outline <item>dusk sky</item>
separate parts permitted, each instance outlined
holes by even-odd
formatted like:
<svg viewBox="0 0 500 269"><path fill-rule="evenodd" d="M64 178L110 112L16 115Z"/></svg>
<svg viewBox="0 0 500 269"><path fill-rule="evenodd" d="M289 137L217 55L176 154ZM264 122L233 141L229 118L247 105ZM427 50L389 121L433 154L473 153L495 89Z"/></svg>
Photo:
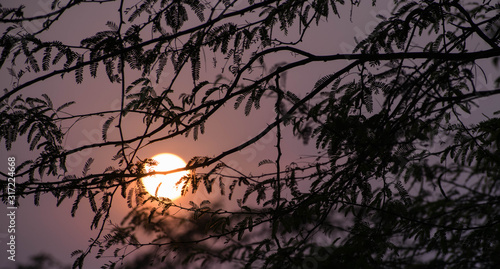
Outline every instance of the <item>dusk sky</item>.
<svg viewBox="0 0 500 269"><path fill-rule="evenodd" d="M56 260L71 265L73 261L69 254L75 250L87 248L88 240L96 235L96 230L89 230L91 219L89 203L83 203L73 218L70 214L72 203L69 199L56 208L56 200L52 195L41 196L39 207L34 205L32 196L25 199L19 198L20 206L17 212L17 261L25 263L34 255L41 253L51 254ZM243 111L233 109L232 104L217 114L217 120L212 120L206 127L206 134L200 136L197 142L192 137L179 138L175 141L162 142L143 149L139 158L149 158L157 154L165 152L174 153L187 161L194 156L204 156L218 153L243 142L257 133L258 129L273 120L272 102L271 105L252 112L249 116L245 117ZM76 84L72 75L53 77L25 91L38 96L45 92L49 95L56 107L72 100L77 102L67 110L74 114L119 109L120 89L118 84L110 84L106 76L99 76L95 79L91 78L85 69L86 78L82 84ZM58 40L77 45L81 39L90 36L104 27L107 21L117 20L117 3L84 5L63 15L50 31L43 35L48 40ZM256 168L260 160L268 158L269 153L273 157L275 138L273 133L254 145L229 157L225 162L248 171ZM108 118L94 119L80 121L72 127L64 143L69 149L91 142L100 142L103 122ZM67 159L69 172L79 174L86 160L91 156L95 159L91 171L101 171L110 165L109 161L115 151L88 150L80 154L76 154ZM288 136L284 162L300 161L299 157L316 153L314 145L304 146L296 139ZM345 39L331 38L309 43L308 48L313 48L320 53L331 48L327 43L335 44L340 40L346 40L353 44L349 39L349 28L353 26L345 15L343 29L335 31L337 35L347 33ZM2 160L14 155L19 162L37 156L29 151L29 145L21 138L9 153L2 147L0 154ZM287 85L293 85L299 95L301 90L310 88L311 81L302 79L312 75L313 81L323 75L309 70L301 70L300 74L288 77ZM112 211L111 221L119 223L128 210L124 199L117 196L117 201ZM216 196L208 197L202 188L195 197L183 197L178 199L181 205L191 200L199 202ZM127 126L128 135L132 137L143 130L140 118ZM35 15L52 2L39 0L40 10L33 3L27 4L27 10ZM4 65L0 72L2 88L9 87L12 81ZM0 225L1 244L4 245L8 237L6 224L3 220ZM209 61L203 69L209 77L218 74ZM105 259L92 262L93 256L86 263L85 268L93 268L104 263ZM3 264L7 257L5 251L1 251L0 259L3 269L15 268L10 264ZM323 34L316 30L310 32L307 40L317 39ZM169 80L172 73L167 69L162 78ZM135 80L139 75L130 72L129 81ZM4 6L17 5L17 2L3 1ZM111 130L109 136L118 138L117 130ZM4 217L7 212L6 207L1 207L1 213ZM357 9L354 15L361 14L362 9ZM279 55L277 62L286 60ZM176 87L182 93L182 84ZM51 180L46 176L43 180ZM334 21L341 21L335 17ZM227 196L220 199L227 200Z"/></svg>
<svg viewBox="0 0 500 269"><path fill-rule="evenodd" d="M70 215L73 199L69 199L56 208L56 199L50 195L42 195L39 206L33 205L33 196L18 197L20 205L16 213L16 261L26 264L32 256L41 253L47 253L63 264L71 265L73 261L69 254L75 250L87 248L89 239L96 236L97 230L89 230L93 215L87 202L83 201L74 218ZM255 135L274 119L274 97L262 102L260 110L252 110L249 116L245 116L242 109L235 110L232 102L218 111L205 127L205 133L194 142L192 135L161 142L142 148L136 157L143 159L162 153L173 153L188 161L195 156L215 156L244 142ZM120 109L120 83L111 84L105 75L102 64L97 78L91 78L88 69L84 69L84 82L77 85L73 74L53 77L22 90L23 96L39 96L46 92L56 107L70 101L77 101L65 111L72 114L87 113ZM341 19L332 14L327 20L312 28L305 36L303 43L298 46L318 55L350 52L355 44L354 39L363 39L379 21L377 14L387 15L392 8L392 1L377 1L377 6L373 8L367 0L354 10L350 19L350 6L340 7ZM59 40L67 44L79 45L80 40L106 28L106 21L118 21L117 12L119 1L83 5L67 12L41 38L45 40ZM223 159L225 163L246 173L257 175L265 171L265 167L257 169L260 160L276 158L276 132L271 132L260 141ZM347 61L335 63L320 63L291 71L286 76L285 87L300 97L306 95L321 77L346 65ZM107 117L86 118L70 126L62 126L68 132L63 144L68 149L102 141L102 127ZM68 174L81 175L83 166L89 157L95 158L90 172L100 173L107 167L117 165L110 161L117 149L106 147L86 150L70 156L67 161ZM305 145L291 134L291 125L283 130L283 164L309 162L311 156L316 156L318 152L313 141ZM25 137L21 137L13 146L11 151L6 151L2 141L0 148L1 169L5 169L7 157L15 157L18 164L37 156L36 152L30 152ZM7 258L5 247L8 237L7 206L1 206L0 213L0 269L15 268L14 264L5 262ZM189 194L176 200L180 205L187 205L190 200L199 203L204 200L218 201L229 206L234 205L234 201L228 202L227 196L220 197L216 192L209 195L203 188L194 195ZM3 7L18 6L20 2L26 2L25 16L36 15L47 10L51 0L15 1L0 0ZM213 52L207 50L203 56L207 61L201 65L201 78L212 79L222 71L222 59L215 70L212 65ZM109 221L119 223L129 210L125 200L117 193ZM126 138L134 137L145 132L141 117L131 116L124 126ZM478 101L480 108L473 108L473 118L490 115L499 108L495 100ZM174 87L174 97L192 88L190 72L184 72ZM498 69L483 70L488 81L478 75L479 87L489 88L498 74ZM11 89L13 81L4 65L0 70L0 89ZM274 64L294 59L290 53L282 52L272 56L274 61L265 62L267 68L271 68ZM96 268L106 262L106 257L96 261L92 253L85 263L85 268ZM166 69L156 87L160 89L168 83L174 74L171 70ZM136 71L128 70L126 80L129 84L141 75ZM119 140L118 130L112 128L108 134L108 140ZM298 37L291 31L289 35L291 41ZM14 68L21 69L24 63L19 61ZM42 181L51 181L54 177L44 176ZM226 69L222 74L228 77L232 74ZM34 74L28 74L21 80L28 80ZM240 194L245 189L236 189ZM4 25L0 25L0 30L4 31ZM25 178L17 178L18 183ZM156 74L151 74L152 80Z"/></svg>

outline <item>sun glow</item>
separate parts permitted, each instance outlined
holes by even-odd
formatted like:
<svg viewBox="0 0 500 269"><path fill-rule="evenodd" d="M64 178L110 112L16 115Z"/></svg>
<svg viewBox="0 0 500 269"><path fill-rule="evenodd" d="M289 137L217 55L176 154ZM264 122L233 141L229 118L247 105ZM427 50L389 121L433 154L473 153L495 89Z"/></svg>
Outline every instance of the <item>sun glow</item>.
<svg viewBox="0 0 500 269"><path fill-rule="evenodd" d="M168 198L173 200L181 196L181 190L182 184L176 185L180 178L188 174L188 171L182 171L164 175L155 175L142 178L142 182L148 192L154 196ZM183 159L176 155L168 153L162 153L151 158L159 164L152 166L145 166L146 172L151 172L155 171L160 172L164 172L174 170L180 168L184 168L186 164Z"/></svg>

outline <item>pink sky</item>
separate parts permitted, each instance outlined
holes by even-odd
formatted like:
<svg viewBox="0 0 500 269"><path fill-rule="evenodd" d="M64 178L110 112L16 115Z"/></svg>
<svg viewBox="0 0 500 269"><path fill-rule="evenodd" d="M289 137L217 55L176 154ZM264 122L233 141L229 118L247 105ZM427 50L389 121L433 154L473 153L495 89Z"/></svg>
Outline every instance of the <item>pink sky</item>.
<svg viewBox="0 0 500 269"><path fill-rule="evenodd" d="M90 231L89 227L92 219L90 208L84 201L73 219L70 215L73 200L69 199L57 208L54 196L46 195L41 198L39 207L33 206L33 196L20 200L21 205L17 211L17 236L18 261L25 262L33 255L43 251L49 253L62 262L72 264L70 253L77 249L87 249L88 239L96 235L96 230ZM180 156L186 161L195 156L213 156L242 143L247 139L257 134L259 130L274 119L273 101L265 102L260 110L255 110L246 118L242 109L235 111L231 102L219 112L206 126L206 134L193 141L192 137L183 137L149 146L141 150L138 157L145 158L164 152L170 152ZM67 74L63 80L57 76L23 90L25 96L38 96L47 92L56 106L72 100L78 102L67 110L73 113L81 113L119 108L120 84L111 84L102 72L104 68L101 64L98 79L92 79L86 68L84 74L84 83L76 85L73 74ZM378 7L372 7L366 4L354 9L351 23L349 19L348 7L343 8L341 20L331 14L329 21L311 30L300 47L313 53L320 54L345 53L347 49L354 45L353 37L360 38L374 27L377 20L374 16L378 12L385 14L389 5L384 1L378 1ZM59 40L77 45L82 38L87 37L104 27L106 21L117 21L117 3L85 5L65 14L49 33L44 34L45 40ZM274 135L267 135L262 141L228 157L224 161L247 172L261 173L257 168L260 160L276 158L275 139ZM287 75L286 88L300 96L305 95L319 78L345 65L345 62L324 64L320 63L295 70ZM82 121L73 126L64 144L66 148L73 148L91 142L100 142L102 124L107 118L94 118ZM68 158L68 167L71 173L79 174L88 157L92 156L95 160L91 171L99 172L110 165L111 156L115 153L115 149L93 149ZM302 162L301 157L317 154L313 141L307 146L291 136L291 128L285 128L282 163ZM15 156L19 163L37 155L30 151L22 136L9 153L1 145L0 160L5 160L9 156ZM118 224L128 211L125 201L120 197L113 208L111 220ZM142 119L138 118L126 125L126 135L130 137L143 132ZM7 65L0 69L1 88L11 88L11 80L6 70ZM482 101L480 110L473 112L479 115L483 112L489 114L497 108L492 101ZM49 0L38 0L39 6L28 5L27 10L35 15L38 11L43 10L46 2L50 4ZM0 244L4 245L6 238L6 221L0 221ZM202 69L208 77L217 73L219 69L213 70L210 60ZM275 62L287 61L290 57L290 53L281 53L273 56ZM93 268L106 262L106 258L96 262L89 259L84 268ZM202 192L191 198L195 200L217 199ZM128 72L126 81L130 82L138 78L138 74ZM0 254L0 269L7 269L3 263L6 259L3 250ZM117 130L108 134L110 139L118 139ZM489 70L486 75L490 77L497 75L498 70ZM0 206L0 214L5 217L6 211L5 206ZM3 5L18 6L18 2L10 1ZM185 197L178 200L186 205L190 198ZM167 81L171 75L166 69L164 76ZM181 92L183 85L177 85L173 88ZM184 74L186 81L190 82L190 74ZM50 181L50 177L45 176L43 180ZM493 83L491 79L483 85ZM207 59L213 57L207 53ZM22 67L22 63L18 63L18 68ZM18 182L26 179L18 178ZM230 76L227 70L225 75Z"/></svg>

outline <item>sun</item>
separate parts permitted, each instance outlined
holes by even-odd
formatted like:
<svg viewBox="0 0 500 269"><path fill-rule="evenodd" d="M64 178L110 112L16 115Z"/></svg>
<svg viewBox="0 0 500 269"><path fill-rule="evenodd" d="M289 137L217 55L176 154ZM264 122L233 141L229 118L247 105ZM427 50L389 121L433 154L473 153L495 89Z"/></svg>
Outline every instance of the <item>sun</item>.
<svg viewBox="0 0 500 269"><path fill-rule="evenodd" d="M182 171L164 175L155 175L142 178L142 182L146 189L151 195L164 198L175 199L181 196L181 190L182 184L176 185L180 178L188 174L188 171ZM151 158L159 164L153 166L145 165L146 172L153 172L151 171L164 172L174 170L180 168L184 168L186 165L185 161L177 155L168 153L162 153Z"/></svg>

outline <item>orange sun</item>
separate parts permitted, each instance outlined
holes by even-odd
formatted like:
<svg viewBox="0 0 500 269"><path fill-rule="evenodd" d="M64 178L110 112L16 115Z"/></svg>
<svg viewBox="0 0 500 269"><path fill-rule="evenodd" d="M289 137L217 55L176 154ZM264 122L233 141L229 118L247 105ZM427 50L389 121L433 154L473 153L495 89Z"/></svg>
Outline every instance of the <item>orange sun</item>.
<svg viewBox="0 0 500 269"><path fill-rule="evenodd" d="M176 183L184 176L188 174L188 171L182 171L164 175L155 175L142 178L142 182L146 189L151 195L164 198L175 199L181 196L182 183L176 186ZM151 158L157 162L157 165L152 166L146 165L146 172L150 172L154 171L161 172L166 172L180 168L184 168L186 164L183 159L176 155L168 153L162 153Z"/></svg>

